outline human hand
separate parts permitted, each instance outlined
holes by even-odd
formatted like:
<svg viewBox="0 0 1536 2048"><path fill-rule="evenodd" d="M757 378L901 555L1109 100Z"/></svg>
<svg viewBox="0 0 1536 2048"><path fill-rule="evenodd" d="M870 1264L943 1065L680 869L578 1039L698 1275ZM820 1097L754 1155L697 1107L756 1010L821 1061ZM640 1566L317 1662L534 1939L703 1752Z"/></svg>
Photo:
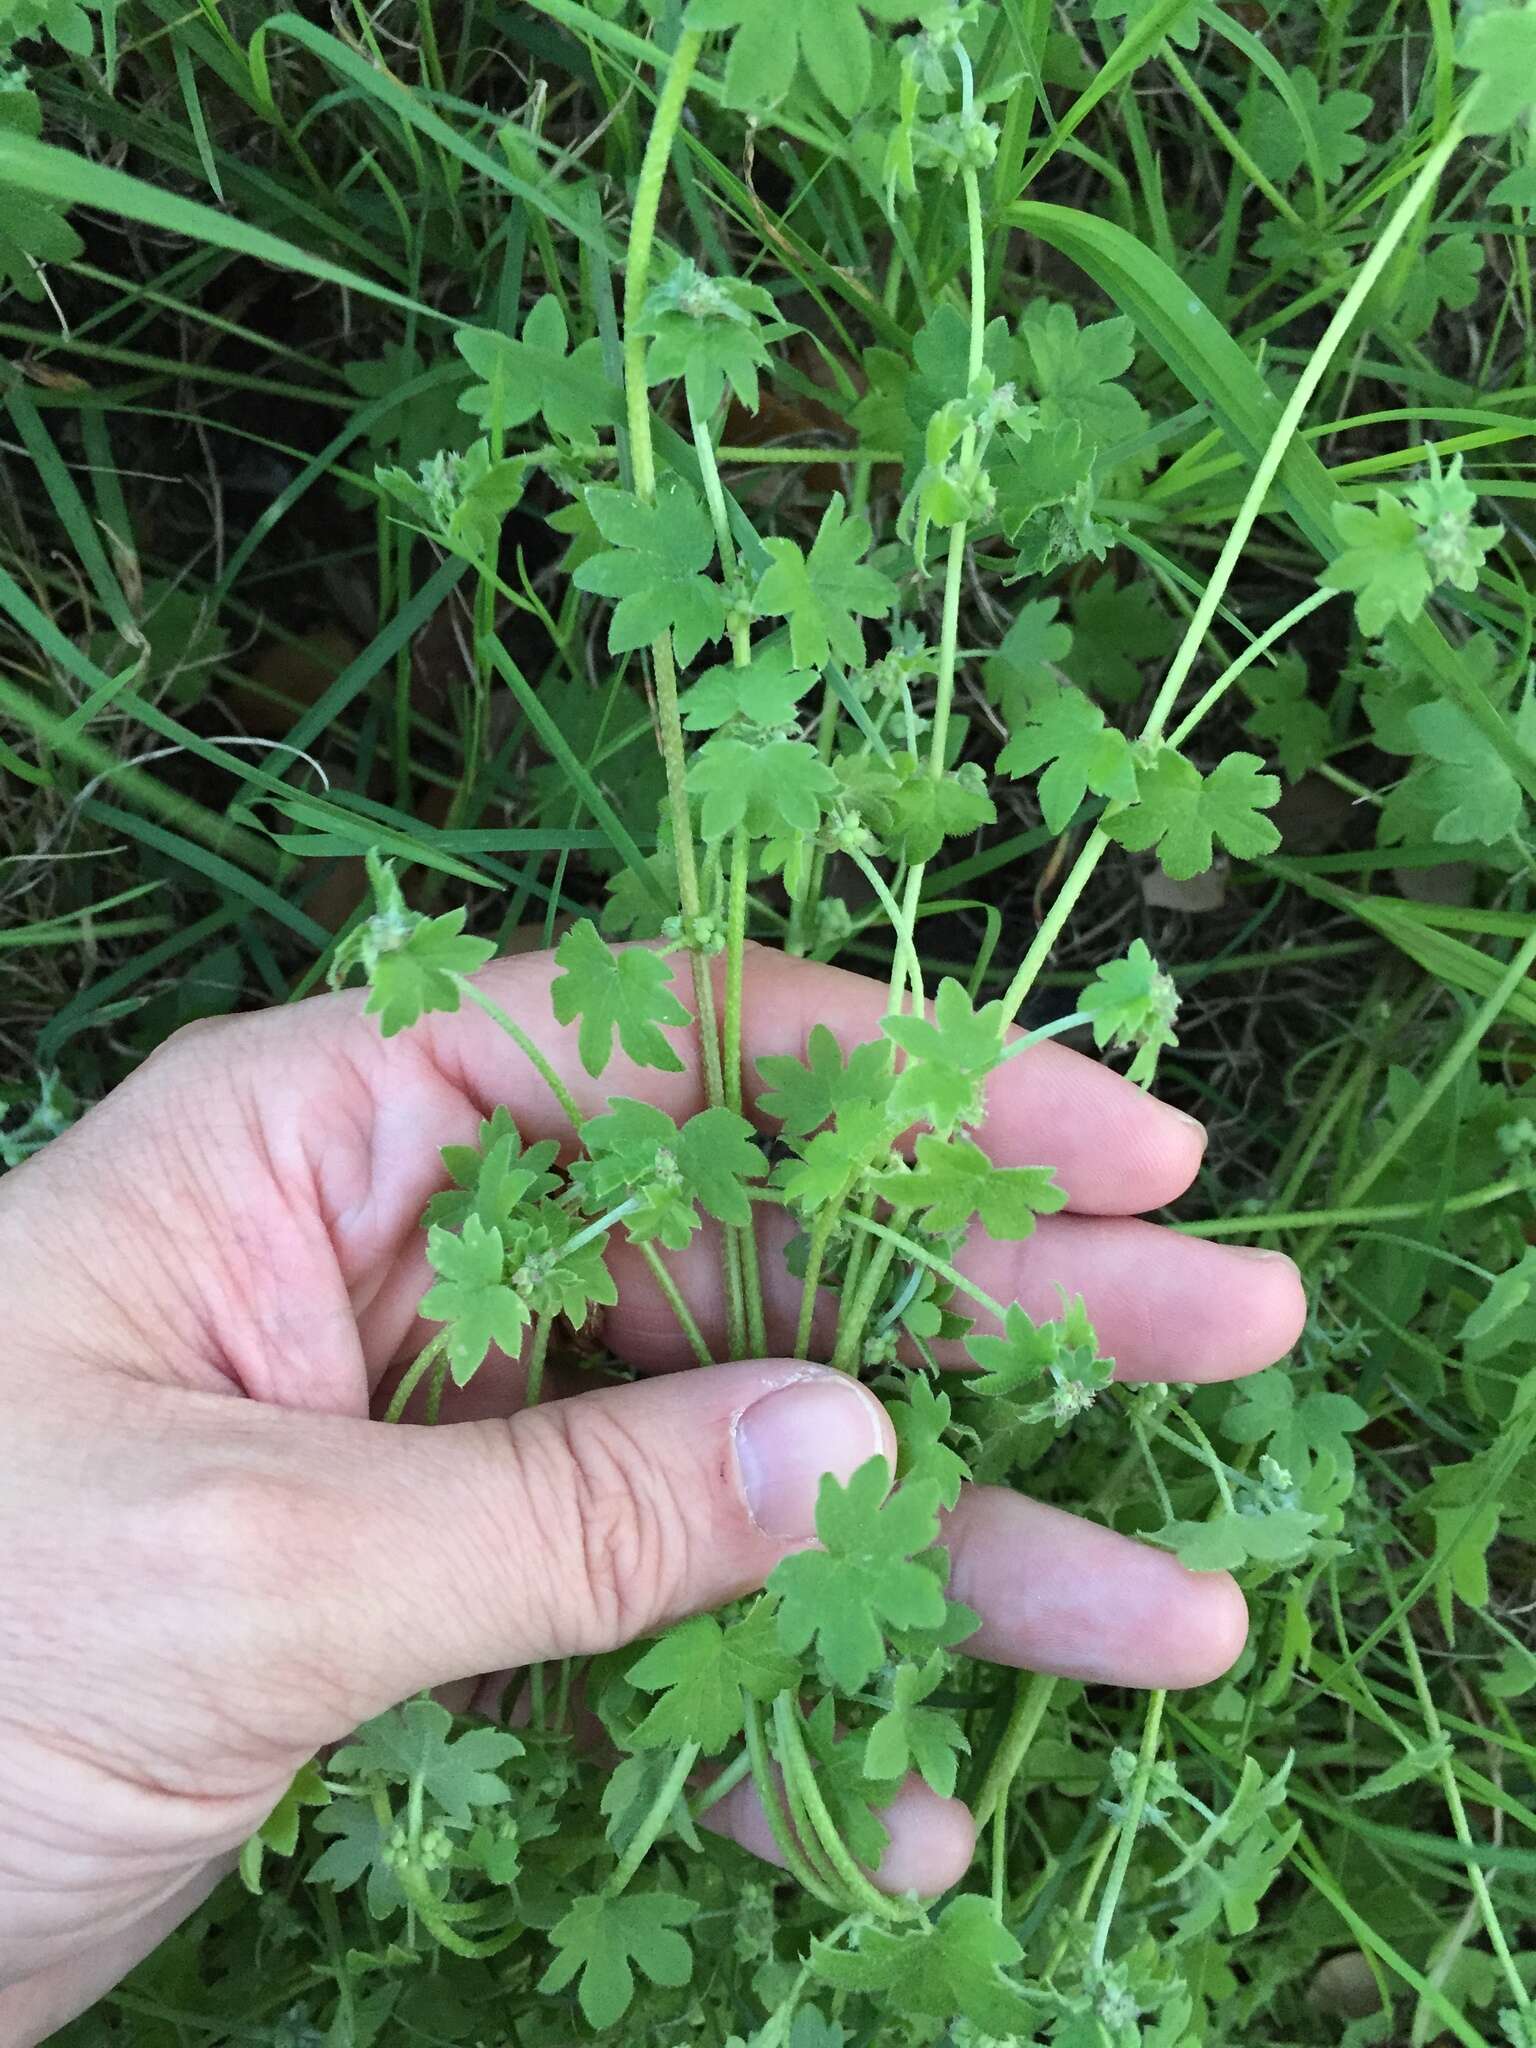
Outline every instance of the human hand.
<svg viewBox="0 0 1536 2048"><path fill-rule="evenodd" d="M425 1335L416 1308L429 1277L418 1218L441 1178L439 1146L473 1142L480 1119L505 1102L525 1137L568 1134L547 1088L482 1012L439 1015L386 1042L350 994L192 1028L0 1188L0 1262L8 1306L0 1369L0 1558L0 2043L26 2048L105 1991L202 1897L308 1755L407 1694L468 1675L611 1647L747 1592L812 1535L817 1482L895 1448L879 1403L844 1376L781 1358L673 1374L690 1357L644 1263L619 1247L605 1342L649 1377L521 1411L518 1364L493 1358L430 1430L367 1419ZM1184 1191L1202 1155L1199 1128L1089 1060L1044 1043L994 1074L983 1141L999 1163L1052 1163L1071 1203L1021 1246L975 1237L961 1264L990 1294L1049 1314L1058 1284L1081 1294L1124 1378L1220 1379L1267 1365L1295 1340L1304 1306L1291 1263L1173 1235L1134 1217ZM973 1487L948 1519L953 1593L983 1616L969 1650L998 1662L1121 1684L1179 1687L1217 1676L1242 1647L1246 1610L1236 1584L1006 1490ZM802 1051L815 1021L850 1043L877 1036L885 990L859 977L753 949L746 968L747 1058ZM914 1781L896 1794L880 1883L937 1892L960 1876L972 1849L970 1817ZM612 1094L646 1095L676 1117L700 1107L697 1079L612 1062L596 1085L575 1059L574 1031L536 1033L584 1113ZM479 979L515 1017L548 1018L549 956L497 962ZM724 1315L710 1248L698 1239L674 1266L707 1336L718 1342ZM766 1819L743 1786L709 1816L748 1847L772 1854ZM765 1244L770 1342L791 1345L798 1291Z"/></svg>

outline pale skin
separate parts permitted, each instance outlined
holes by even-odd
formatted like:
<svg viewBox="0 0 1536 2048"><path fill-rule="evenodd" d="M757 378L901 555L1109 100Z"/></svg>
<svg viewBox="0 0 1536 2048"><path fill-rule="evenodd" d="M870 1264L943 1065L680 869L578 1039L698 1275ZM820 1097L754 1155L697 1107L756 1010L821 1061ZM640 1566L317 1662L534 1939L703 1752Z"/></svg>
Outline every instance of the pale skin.
<svg viewBox="0 0 1536 2048"><path fill-rule="evenodd" d="M419 1214L442 1176L438 1147L473 1142L479 1118L505 1102L526 1138L570 1135L549 1090L486 1015L468 1008L385 1042L353 993L182 1032L69 1133L0 1185L0 1443L0 2042L28 2048L106 1991L205 1895L307 1756L418 1689L620 1644L760 1586L780 1557L809 1540L818 1473L845 1475L893 1442L878 1403L848 1379L783 1357L688 1371L689 1352L637 1254L614 1254L621 1301L606 1317L605 1342L643 1374L634 1385L571 1391L523 1412L518 1362L494 1359L430 1429L369 1419L427 1333L415 1310L427 1279ZM1081 1294L1125 1379L1219 1380L1262 1368L1291 1347L1305 1315L1296 1269L1284 1259L1190 1239L1137 1219L1185 1191L1204 1150L1200 1127L1089 1060L1046 1043L998 1071L981 1140L999 1164L1053 1164L1070 1203L1021 1246L975 1239L959 1262L990 1295L1050 1314L1058 1284ZM1237 1585L1021 1495L974 1487L947 1521L955 1592L983 1617L971 1651L997 1663L1116 1684L1181 1687L1216 1678L1241 1651L1247 1614ZM886 995L875 982L752 948L746 978L746 1073L761 1053L801 1054L815 1021L851 1043L877 1035ZM614 1093L646 1096L679 1117L702 1105L699 1079L614 1063L593 1083L550 1016L548 955L493 963L482 985L538 1038L585 1113ZM965 1809L910 1782L893 1799L882 1885L936 1894L963 1874L974 1834ZM712 1343L723 1320L711 1246L700 1240L675 1268ZM797 1295L764 1225L769 1345L791 1346ZM709 1815L750 1849L772 1855L765 1817L744 1786Z"/></svg>

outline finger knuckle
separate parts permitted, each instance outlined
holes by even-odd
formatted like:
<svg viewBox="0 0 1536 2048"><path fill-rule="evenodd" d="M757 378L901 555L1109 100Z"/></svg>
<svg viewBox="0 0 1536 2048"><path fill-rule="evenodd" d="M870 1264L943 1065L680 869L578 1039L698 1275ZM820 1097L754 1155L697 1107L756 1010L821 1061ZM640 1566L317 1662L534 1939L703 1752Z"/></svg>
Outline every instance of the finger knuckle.
<svg viewBox="0 0 1536 2048"><path fill-rule="evenodd" d="M241 1029L244 1020L237 1017L220 1016L193 1019L180 1025L168 1034L150 1053L142 1063L139 1071L157 1073L167 1065L184 1063L188 1058L201 1058L207 1049L209 1040Z"/></svg>
<svg viewBox="0 0 1536 2048"><path fill-rule="evenodd" d="M545 1513L559 1516L568 1540L559 1547L560 1565L549 1588L551 1628L565 1654L597 1651L645 1634L682 1601L690 1579L692 1542L689 1513L675 1483L616 1416L605 1414L565 1415L560 1403L543 1412L538 1452Z"/></svg>
<svg viewBox="0 0 1536 2048"><path fill-rule="evenodd" d="M366 1583L362 1560L350 1554L346 1503L306 1475L217 1455L198 1463L157 1508L153 1526L140 1532L148 1550L140 1568L160 1587L168 1653L227 1722L258 1753L304 1743L346 1725L335 1709L347 1681L337 1649L349 1641L349 1606Z"/></svg>
<svg viewBox="0 0 1536 2048"><path fill-rule="evenodd" d="M322 1535L321 1517L308 1488L284 1473L221 1463L189 1480L164 1532L192 1586L244 1602L290 1598L313 1564Z"/></svg>

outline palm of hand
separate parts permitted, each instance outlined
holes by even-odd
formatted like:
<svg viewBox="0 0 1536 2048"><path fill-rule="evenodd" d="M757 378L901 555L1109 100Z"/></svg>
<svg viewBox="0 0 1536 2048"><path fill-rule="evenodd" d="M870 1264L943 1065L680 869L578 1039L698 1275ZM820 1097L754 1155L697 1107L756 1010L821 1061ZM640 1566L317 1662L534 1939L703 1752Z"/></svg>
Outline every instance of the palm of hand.
<svg viewBox="0 0 1536 2048"><path fill-rule="evenodd" d="M805 1378L786 1363L717 1368L702 1383L663 1378L522 1414L517 1362L493 1359L432 1430L383 1430L366 1418L422 1336L416 1308L428 1278L418 1218L442 1178L438 1147L472 1142L481 1117L504 1101L527 1136L566 1135L546 1088L478 1012L441 1018L386 1044L348 995L187 1033L4 1188L0 1238L11 1308L0 1392L12 1474L0 1511L0 1642L0 2034L29 2041L103 1990L191 1907L311 1752L411 1690L533 1658L607 1647L752 1587L809 1529L764 1530L744 1508L731 1446L744 1408ZM1045 1220L1027 1248L975 1241L965 1262L992 1294L1050 1309L1056 1282L1082 1293L1128 1377L1215 1378L1266 1364L1294 1339L1301 1297L1288 1262L1254 1263L1127 1218L1180 1192L1199 1161L1196 1131L1093 1064L1046 1045L1003 1070L984 1137L999 1161L1055 1164L1075 1212ZM1001 1661L1132 1683L1193 1683L1224 1668L1242 1640L1236 1587L1009 1493L973 1488L949 1520L956 1592L984 1617L974 1650ZM811 1022L826 1021L849 1043L875 1035L883 999L872 983L759 953L749 969L749 1054L802 1051ZM914 1784L896 1795L883 1882L924 1887L949 1883L969 1853L969 1821ZM688 1356L642 1263L621 1251L608 1343L631 1364L676 1367ZM644 1094L678 1116L698 1106L696 1078L613 1067L594 1085L554 1029L540 1035L585 1111L613 1093ZM542 956L489 969L500 1002L525 1019L547 1017L550 964ZM718 1341L721 1309L707 1245L676 1263L707 1336ZM824 1454L851 1467L890 1439L869 1409ZM770 1342L790 1346L796 1291L768 1256ZM769 1849L761 1810L733 1794L714 1817L750 1847ZM1038 1567L1020 1584L1021 1546Z"/></svg>

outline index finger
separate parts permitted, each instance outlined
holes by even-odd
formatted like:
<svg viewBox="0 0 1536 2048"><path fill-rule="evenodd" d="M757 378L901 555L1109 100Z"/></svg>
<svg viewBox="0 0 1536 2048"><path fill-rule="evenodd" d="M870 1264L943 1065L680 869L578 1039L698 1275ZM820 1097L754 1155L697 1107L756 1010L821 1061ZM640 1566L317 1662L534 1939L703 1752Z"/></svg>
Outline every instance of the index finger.
<svg viewBox="0 0 1536 2048"><path fill-rule="evenodd" d="M1053 1166L1074 1211L1098 1215L1135 1214L1173 1200L1192 1182L1204 1150L1204 1132L1195 1120L1146 1094L1098 1062L1051 1042L1043 1042L1000 1067L990 1078L981 1143L999 1165L1038 1164ZM803 1060L813 1026L825 1025L845 1049L877 1038L890 1003L884 982L751 945L743 973L743 1082L748 1102L760 1092L756 1061L775 1053ZM675 1074L635 1064L617 1046L599 1078L588 1076L577 1054L577 1030L554 1023L549 991L558 970L550 953L495 961L476 979L479 986L535 1036L583 1114L600 1112L612 1095L643 1096L679 1121L705 1106L695 1026L667 1032L683 1066ZM486 1112L505 1103L526 1133L567 1137L570 1129L545 1084L503 1032L478 1008L426 1018L420 1035L438 1069ZM672 987L691 1012L694 992L685 959L678 955Z"/></svg>

